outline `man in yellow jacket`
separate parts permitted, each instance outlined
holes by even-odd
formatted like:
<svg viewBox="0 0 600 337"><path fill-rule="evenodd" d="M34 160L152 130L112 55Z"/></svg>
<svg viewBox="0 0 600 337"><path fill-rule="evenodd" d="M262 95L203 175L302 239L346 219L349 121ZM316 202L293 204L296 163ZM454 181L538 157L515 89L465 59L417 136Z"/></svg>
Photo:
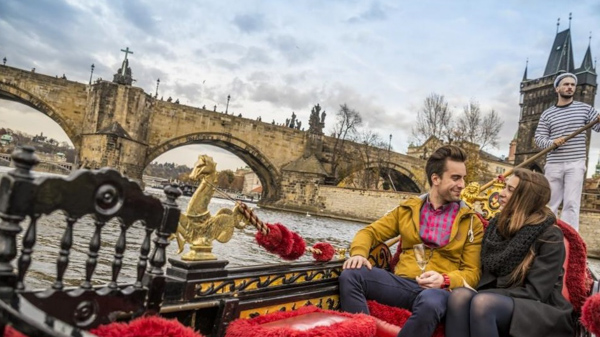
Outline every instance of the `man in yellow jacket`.
<svg viewBox="0 0 600 337"><path fill-rule="evenodd" d="M339 278L341 307L345 312L368 313L367 300L374 300L380 303L407 309L413 313L397 336L431 336L439 322L444 318L449 290L466 284L475 288L480 278L480 254L483 229L481 221L472 209L460 200L460 195L465 186L466 166L466 152L457 146L447 145L437 149L427 161L425 168L430 187L429 193L408 200L357 233L351 245L349 258L343 265L344 270ZM402 250L399 261L393 273L377 268L373 268L367 259L371 247L397 236L401 237ZM425 255L429 260L423 273L419 267L412 246L421 243L425 244Z"/></svg>

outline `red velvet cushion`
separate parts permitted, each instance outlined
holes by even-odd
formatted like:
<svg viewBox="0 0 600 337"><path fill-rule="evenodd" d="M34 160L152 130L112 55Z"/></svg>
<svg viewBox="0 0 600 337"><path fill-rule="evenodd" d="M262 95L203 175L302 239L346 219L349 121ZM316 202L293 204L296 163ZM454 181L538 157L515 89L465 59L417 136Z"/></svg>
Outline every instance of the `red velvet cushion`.
<svg viewBox="0 0 600 337"><path fill-rule="evenodd" d="M314 336L325 337L371 337L375 335L376 329L375 319L367 315L323 310L313 306L305 306L293 311L279 311L249 319L239 319L232 322L229 326L226 332L226 337L281 337L285 336L294 337L310 337Z"/></svg>

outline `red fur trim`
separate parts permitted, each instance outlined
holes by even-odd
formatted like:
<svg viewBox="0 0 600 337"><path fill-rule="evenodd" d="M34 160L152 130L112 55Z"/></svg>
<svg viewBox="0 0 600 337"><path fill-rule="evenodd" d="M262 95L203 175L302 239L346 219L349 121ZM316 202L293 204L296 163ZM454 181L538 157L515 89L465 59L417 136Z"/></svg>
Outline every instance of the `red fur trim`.
<svg viewBox="0 0 600 337"><path fill-rule="evenodd" d="M566 264L565 274L563 277L564 284L567 288L569 295L569 299L573 306L575 312L580 313L584 302L589 293L588 279L589 275L587 271L587 253L586 244L578 233L569 225L561 220L557 220L557 224L561 229L565 238L569 243L569 251L568 256L569 260Z"/></svg>
<svg viewBox="0 0 600 337"><path fill-rule="evenodd" d="M369 301L367 302L370 314L375 317L392 324L402 327L410 316L411 312L405 309L394 307L389 306L381 304L375 301Z"/></svg>
<svg viewBox="0 0 600 337"><path fill-rule="evenodd" d="M255 237L259 245L263 246L266 250L272 253L276 254L280 256L284 256L290 254L293 248L292 244L293 242L292 232L289 231L286 227L279 223L277 223L272 225L267 223L267 225L270 230L269 234L265 237L259 230L256 234Z"/></svg>
<svg viewBox="0 0 600 337"><path fill-rule="evenodd" d="M317 254L313 252L312 256L316 261L323 262L330 261L333 257L335 253L335 249L332 246L332 245L326 242L318 242L313 245L313 249L317 249L321 251L321 254Z"/></svg>
<svg viewBox="0 0 600 337"><path fill-rule="evenodd" d="M90 330L90 332L100 337L153 337L157 336L166 337L201 337L203 336L189 327L187 327L175 319L167 319L156 316L147 316L138 318L128 323L113 323L101 326L95 329Z"/></svg>
<svg viewBox="0 0 600 337"><path fill-rule="evenodd" d="M100 326L89 331L100 337L154 337L158 336L163 337L204 337L201 334L196 332L191 328L185 326L175 319L170 320L156 316L147 316L138 318L128 323L112 323ZM6 326L4 337L27 337L10 326Z"/></svg>
<svg viewBox="0 0 600 337"><path fill-rule="evenodd" d="M410 316L411 312L405 309L389 306L382 304L375 301L368 301L367 303L371 315L377 318L400 327L403 327L406 322ZM433 333L432 337L444 337L444 324L439 324Z"/></svg>
<svg viewBox="0 0 600 337"><path fill-rule="evenodd" d="M291 311L285 311L275 312L250 319L239 319L232 322L229 326L224 337L314 337L369 337L374 336L376 329L375 321L372 317L362 314L353 314L328 310L323 310L314 306L307 306ZM347 317L351 317L352 319L336 323L326 326L319 326L303 331L293 329L286 327L266 327L260 326L263 324L314 312L320 312Z"/></svg>
<svg viewBox="0 0 600 337"><path fill-rule="evenodd" d="M306 244L304 240L299 234L295 232L291 232L292 234L292 242L291 244L292 248L289 254L281 255L281 258L287 260L295 260L297 259L305 253L306 248Z"/></svg>
<svg viewBox="0 0 600 337"><path fill-rule="evenodd" d="M583 306L582 310L581 321L584 326L593 334L600 335L600 293L592 296L588 298Z"/></svg>

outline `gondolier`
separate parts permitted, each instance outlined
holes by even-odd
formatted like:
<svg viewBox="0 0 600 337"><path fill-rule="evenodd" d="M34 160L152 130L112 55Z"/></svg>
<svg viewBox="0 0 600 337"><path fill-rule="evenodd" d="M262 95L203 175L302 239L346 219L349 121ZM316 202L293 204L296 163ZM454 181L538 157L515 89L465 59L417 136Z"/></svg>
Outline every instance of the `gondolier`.
<svg viewBox="0 0 600 337"><path fill-rule="evenodd" d="M573 99L577 84L577 76L571 73L562 73L554 80L554 85L558 98L557 103L543 112L540 118L535 134L535 143L541 148L546 148L556 145L560 147L548 153L545 168L545 175L550 182L552 193L549 205L556 215L561 202L563 205L560 218L577 230L579 226L579 211L583 184L586 168L586 133L580 133L567 141L566 136L581 127L599 118L598 111L591 106ZM600 123L592 127L596 132L600 132Z"/></svg>

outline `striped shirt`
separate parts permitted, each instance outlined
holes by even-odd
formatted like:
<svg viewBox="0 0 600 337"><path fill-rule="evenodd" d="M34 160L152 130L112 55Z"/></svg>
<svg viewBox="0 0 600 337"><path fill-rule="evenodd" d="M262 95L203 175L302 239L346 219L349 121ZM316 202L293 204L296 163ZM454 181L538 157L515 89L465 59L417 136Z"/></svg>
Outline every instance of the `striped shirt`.
<svg viewBox="0 0 600 337"><path fill-rule="evenodd" d="M449 241L453 223L460 207L460 202L453 202L443 205L436 210L430 202L428 197L427 197L421 209L420 216L420 225L419 234L424 244L431 247L441 247L446 245Z"/></svg>
<svg viewBox="0 0 600 337"><path fill-rule="evenodd" d="M591 106L582 102L574 101L570 104L565 106L553 106L544 111L541 116L535 134L535 142L537 146L543 149L553 145L553 140L562 137L566 137L581 127L598 118L598 111ZM586 133L582 132L551 152L547 156L547 163L551 162L555 163L586 159ZM596 132L600 132L600 122L592 127Z"/></svg>

